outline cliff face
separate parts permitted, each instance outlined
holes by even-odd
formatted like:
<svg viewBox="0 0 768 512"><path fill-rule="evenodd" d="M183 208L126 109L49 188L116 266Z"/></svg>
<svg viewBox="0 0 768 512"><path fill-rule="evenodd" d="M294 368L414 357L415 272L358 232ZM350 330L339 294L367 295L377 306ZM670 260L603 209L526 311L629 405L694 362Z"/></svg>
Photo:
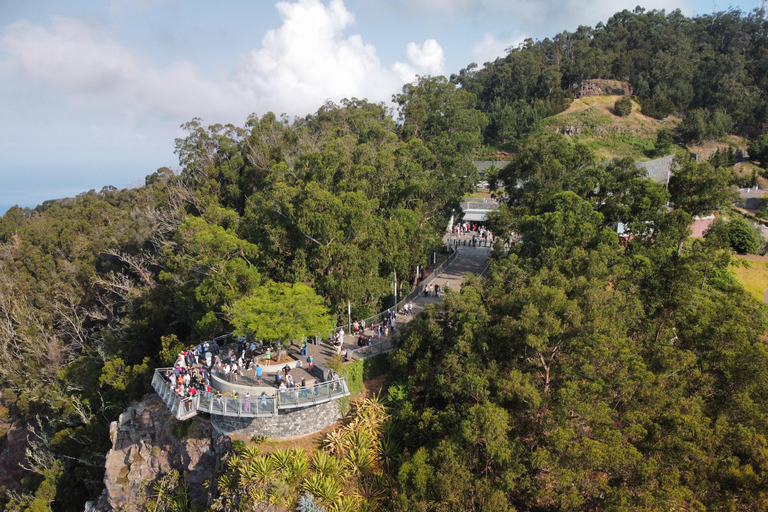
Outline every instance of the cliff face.
<svg viewBox="0 0 768 512"><path fill-rule="evenodd" d="M97 503L86 504L86 510L105 512L112 510L136 512L144 509L146 503L154 493L153 487L156 481L173 469L177 469L187 481L191 501L206 505L207 495L203 483L214 474L218 458L211 440L212 433L210 423L200 418L193 418L184 422L177 421L166 408L158 396L152 395L125 411L110 427L113 447L106 456L105 490Z"/></svg>

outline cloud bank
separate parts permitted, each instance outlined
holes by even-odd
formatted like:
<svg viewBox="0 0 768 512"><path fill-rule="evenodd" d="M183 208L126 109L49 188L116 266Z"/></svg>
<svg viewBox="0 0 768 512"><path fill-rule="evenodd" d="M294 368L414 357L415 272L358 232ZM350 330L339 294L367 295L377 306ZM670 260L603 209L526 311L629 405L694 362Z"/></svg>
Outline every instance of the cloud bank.
<svg viewBox="0 0 768 512"><path fill-rule="evenodd" d="M217 81L208 79L191 61L181 60L163 68L143 59L115 39L110 27L97 20L57 17L47 26L20 21L7 26L0 38L0 50L5 58L0 61L0 73L60 91L79 104L117 109L128 116L139 116L151 113L186 120L194 116L212 117L229 122L242 119L253 111L262 114L269 110L290 115L304 115L314 111L327 100L337 101L345 97L367 98L372 101L386 101L416 75L445 73L445 60L441 46L432 38L420 44L413 42L407 45L403 60L388 68L380 63L375 46L365 43L360 35L344 35L354 23L354 15L347 10L342 0L332 0L326 5L319 0L300 0L275 4L282 24L264 35L260 47L240 57L228 78Z"/></svg>

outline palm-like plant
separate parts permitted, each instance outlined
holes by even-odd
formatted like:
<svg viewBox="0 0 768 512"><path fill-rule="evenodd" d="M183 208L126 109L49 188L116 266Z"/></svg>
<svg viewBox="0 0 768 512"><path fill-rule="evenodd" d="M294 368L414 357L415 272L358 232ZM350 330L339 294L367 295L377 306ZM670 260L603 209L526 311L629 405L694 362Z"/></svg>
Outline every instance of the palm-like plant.
<svg viewBox="0 0 768 512"><path fill-rule="evenodd" d="M329 433L326 437L324 444L326 449L329 454L342 457L346 454L347 449L344 437L346 432L338 429Z"/></svg>
<svg viewBox="0 0 768 512"><path fill-rule="evenodd" d="M354 448L349 450L343 462L345 470L352 476L359 476L367 474L373 469L375 462L375 455L367 448L354 449Z"/></svg>
<svg viewBox="0 0 768 512"><path fill-rule="evenodd" d="M402 446L400 442L392 436L388 435L383 438L384 439L379 440L377 448L379 459L384 468L390 468L393 466L395 459L402 450Z"/></svg>
<svg viewBox="0 0 768 512"><path fill-rule="evenodd" d="M347 447L347 451L352 450L361 450L365 449L369 451L373 449L375 444L371 433L363 429L357 430L349 430L345 432L344 439L345 446Z"/></svg>
<svg viewBox="0 0 768 512"><path fill-rule="evenodd" d="M380 471L376 471L359 480L355 495L359 496L361 503L376 504L383 502L390 490L387 479Z"/></svg>
<svg viewBox="0 0 768 512"><path fill-rule="evenodd" d="M286 480L293 482L305 476L308 470L308 463L306 453L303 449L294 449L294 455L286 471Z"/></svg>
<svg viewBox="0 0 768 512"><path fill-rule="evenodd" d="M305 479L303 485L304 491L316 497L329 505L333 503L340 498L342 489L340 482L336 478L329 476L324 476L315 472Z"/></svg>
<svg viewBox="0 0 768 512"><path fill-rule="evenodd" d="M316 474L319 474L325 476L333 477L338 475L340 471L340 463L337 458L324 451L318 451L313 455L312 462L312 466Z"/></svg>
<svg viewBox="0 0 768 512"><path fill-rule="evenodd" d="M251 460L256 458L260 455L260 451L258 447L252 446L254 447L248 447L244 449L241 453L241 457L245 460Z"/></svg>
<svg viewBox="0 0 768 512"><path fill-rule="evenodd" d="M273 452L270 456L274 468L279 471L286 471L290 465L293 458L294 454L291 450L287 449L280 449Z"/></svg>
<svg viewBox="0 0 768 512"><path fill-rule="evenodd" d="M360 509L360 502L356 497L352 496L347 496L342 498L337 502L333 504L329 507L329 512L358 512Z"/></svg>
<svg viewBox="0 0 768 512"><path fill-rule="evenodd" d="M251 463L255 477L259 485L264 486L267 484L273 475L275 470L271 457L267 456L262 456L257 458Z"/></svg>

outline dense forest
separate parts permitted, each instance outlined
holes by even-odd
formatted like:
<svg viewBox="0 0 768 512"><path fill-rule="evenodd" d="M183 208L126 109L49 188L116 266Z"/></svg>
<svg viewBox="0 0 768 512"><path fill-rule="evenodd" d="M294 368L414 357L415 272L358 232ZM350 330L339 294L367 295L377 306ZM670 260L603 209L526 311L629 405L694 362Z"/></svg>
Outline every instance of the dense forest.
<svg viewBox="0 0 768 512"><path fill-rule="evenodd" d="M250 117L243 127L204 124L196 118L184 126L188 135L176 142L181 172L163 168L148 176L144 187L130 190L104 189L30 208L11 208L0 220L0 426L25 425L29 447L23 469L0 476L6 510L79 511L101 492L109 424L130 402L146 394L153 367L171 362L179 347L233 330L230 305L268 281L309 284L338 317L349 302L357 319L391 303L391 279L412 283L415 269L440 242L447 223L479 178L471 159L488 147L514 150L513 160L494 176L495 183L521 184L496 191L503 205L489 223L496 234L514 231L522 242L507 252L499 244L487 280L474 280L414 321L391 362L386 431L398 454L385 465L388 494L375 506L397 510L762 510L768 508L768 360L765 307L748 296L729 271L731 253L726 224L717 221L704 240L688 240L690 217L730 204L729 172L721 166L681 159L669 189L639 176L631 160L598 163L590 150L558 134L540 131L539 121L566 108L584 79L611 78L629 82L646 115L681 115L677 138L693 141L735 133L757 138L765 131L768 108L768 26L761 16L734 11L696 18L639 9L616 14L607 23L520 46L482 69L472 65L450 79L422 77L395 95L396 112L360 99L325 104L313 115L290 120L268 114ZM633 238L620 239L611 226L623 222ZM218 495L219 506L234 510L238 505Z"/></svg>
<svg viewBox="0 0 768 512"><path fill-rule="evenodd" d="M517 142L536 129L544 118L565 110L586 79L614 79L628 82L646 115L662 119L673 113L683 117L678 136L685 142L698 142L731 133L755 136L764 132L768 118L768 24L760 11L746 16L737 10L692 18L686 17L681 12L647 11L639 7L632 12L626 10L593 27L580 26L574 33L565 32L541 41L526 40L520 47L510 49L508 55L482 67L472 64L450 79L476 95L479 109L488 115L489 122L484 134L486 143L506 149L515 149Z"/></svg>

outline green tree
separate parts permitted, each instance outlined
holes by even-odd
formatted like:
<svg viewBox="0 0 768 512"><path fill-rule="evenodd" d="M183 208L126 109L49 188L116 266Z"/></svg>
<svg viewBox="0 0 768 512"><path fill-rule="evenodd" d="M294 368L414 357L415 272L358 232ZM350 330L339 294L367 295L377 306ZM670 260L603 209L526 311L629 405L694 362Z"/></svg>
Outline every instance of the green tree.
<svg viewBox="0 0 768 512"><path fill-rule="evenodd" d="M229 310L232 316L232 323L235 327L235 333L239 335L251 335L258 339L286 344L294 340L300 340L304 336L327 336L333 328L333 323L322 298L315 294L312 288L302 283L279 283L268 281L255 289L247 296L237 301Z"/></svg>
<svg viewBox="0 0 768 512"><path fill-rule="evenodd" d="M693 216L711 212L718 209L728 207L736 197L736 191L731 185L731 174L729 170L721 167L715 168L707 162L696 162L692 160L684 153L680 153L675 159L675 169L669 183L669 190L672 201L676 207L684 210Z"/></svg>
<svg viewBox="0 0 768 512"><path fill-rule="evenodd" d="M759 232L744 219L737 218L731 220L728 224L728 237L731 247L737 252L741 254L753 254L759 251L763 244L763 240Z"/></svg>
<svg viewBox="0 0 768 512"><path fill-rule="evenodd" d="M748 155L750 160L757 163L764 168L768 168L768 134L762 134L748 144Z"/></svg>
<svg viewBox="0 0 768 512"><path fill-rule="evenodd" d="M614 106L614 110L615 114L621 117L627 117L632 111L632 102L630 96L623 96L615 102Z"/></svg>
<svg viewBox="0 0 768 512"><path fill-rule="evenodd" d="M660 130L657 134L656 140L654 144L654 151L655 155L659 156L663 156L669 154L674 146L674 143L670 134L668 130L664 128Z"/></svg>

